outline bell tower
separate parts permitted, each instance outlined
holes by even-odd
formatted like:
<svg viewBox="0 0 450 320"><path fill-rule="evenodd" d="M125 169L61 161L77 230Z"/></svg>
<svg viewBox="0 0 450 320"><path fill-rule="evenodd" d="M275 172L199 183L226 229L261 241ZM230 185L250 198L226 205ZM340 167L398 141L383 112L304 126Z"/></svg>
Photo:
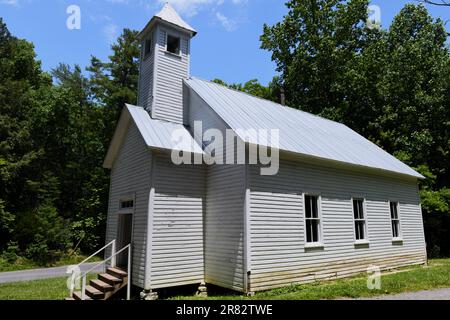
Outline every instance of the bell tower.
<svg viewBox="0 0 450 320"><path fill-rule="evenodd" d="M190 41L196 35L196 31L184 21L170 5L166 3L161 11L153 17L144 29L140 33L138 38L141 42L141 55L139 81L138 105L146 109L152 118L167 121L178 123L183 123L184 116L183 111L183 79L188 78L190 74Z"/></svg>

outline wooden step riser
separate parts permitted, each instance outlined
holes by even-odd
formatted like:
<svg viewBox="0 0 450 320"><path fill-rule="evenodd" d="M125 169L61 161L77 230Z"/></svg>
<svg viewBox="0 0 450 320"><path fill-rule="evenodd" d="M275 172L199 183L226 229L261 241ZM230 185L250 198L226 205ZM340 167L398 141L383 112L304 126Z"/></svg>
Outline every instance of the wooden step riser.
<svg viewBox="0 0 450 320"><path fill-rule="evenodd" d="M100 294L94 294L87 291L86 294L86 295L94 300L103 300L105 298L105 294L104 293Z"/></svg>
<svg viewBox="0 0 450 320"><path fill-rule="evenodd" d="M124 272L115 272L115 270L108 270L107 274L102 274L98 275L98 280L91 280L89 286L86 287L85 296L85 300L108 300L118 292L128 285L128 275L125 275ZM66 300L81 300L81 292L74 292L73 296Z"/></svg>
<svg viewBox="0 0 450 320"><path fill-rule="evenodd" d="M76 292L74 293L72 298L77 301L81 301L82 300L81 297L81 292ZM92 300L92 298L87 295L85 296L85 300Z"/></svg>
<svg viewBox="0 0 450 320"><path fill-rule="evenodd" d="M120 272L116 272L116 271L112 269L108 269L107 272L109 274L115 277L122 279L127 277L128 275L126 273Z"/></svg>
<svg viewBox="0 0 450 320"><path fill-rule="evenodd" d="M121 285L123 281L124 280L116 279L118 280L114 279L116 280L109 279L105 277L104 277L101 275L100 274L98 278L102 281L109 284L109 285L114 286Z"/></svg>
<svg viewBox="0 0 450 320"><path fill-rule="evenodd" d="M97 282L91 280L90 283L91 286L104 293L106 293L110 292L115 291L115 287L111 285L105 286L100 285L96 283Z"/></svg>

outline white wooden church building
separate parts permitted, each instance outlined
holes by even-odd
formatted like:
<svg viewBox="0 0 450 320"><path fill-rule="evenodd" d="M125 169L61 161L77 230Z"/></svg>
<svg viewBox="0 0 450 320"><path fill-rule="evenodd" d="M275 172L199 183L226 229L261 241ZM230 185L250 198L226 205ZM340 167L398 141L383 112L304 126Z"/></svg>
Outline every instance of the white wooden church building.
<svg viewBox="0 0 450 320"><path fill-rule="evenodd" d="M120 247L132 243L131 283L147 292L170 287L206 283L248 293L304 282L345 277L366 271L369 266L377 266L383 270L427 262L418 181L424 177L344 125L202 80L190 76L190 42L197 33L169 5L165 5L161 12L154 16L139 36L142 43L138 106L125 106L104 164L111 172L111 180L106 242L117 239ZM224 132L232 130L246 149L264 144L255 136L241 134L242 130L279 129L279 143L276 149L270 142L265 145L279 153L279 169L276 175L262 175L259 164L175 164L171 157L174 150L201 157L208 153L202 134L213 128ZM202 124L202 133L194 132L195 122ZM174 141L174 131L183 142Z"/></svg>

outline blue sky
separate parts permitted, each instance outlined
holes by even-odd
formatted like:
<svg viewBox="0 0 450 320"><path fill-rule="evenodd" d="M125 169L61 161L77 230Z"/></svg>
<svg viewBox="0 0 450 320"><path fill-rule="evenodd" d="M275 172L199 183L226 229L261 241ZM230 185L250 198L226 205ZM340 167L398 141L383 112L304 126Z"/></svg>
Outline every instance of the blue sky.
<svg viewBox="0 0 450 320"><path fill-rule="evenodd" d="M110 52L110 44L124 27L140 30L153 15L168 0L5 0L0 0L0 15L6 22L13 35L32 41L35 45L38 57L42 61L44 70L49 70L61 62L80 65L84 67L89 64L90 56L94 55L105 60ZM287 11L284 5L285 0L169 0L187 22L200 32L192 41L192 51L191 74L206 79L220 78L228 82L242 82L256 78L265 84L271 80L275 73L275 65L271 61L269 53L260 49L259 37L264 23L273 24L280 20ZM371 3L381 8L381 20L383 27L388 27L396 13L410 0L375 0ZM81 10L81 30L70 30L65 26L69 15L65 12L70 5L78 5ZM434 17L440 17L445 21L450 19L450 8L427 6Z"/></svg>

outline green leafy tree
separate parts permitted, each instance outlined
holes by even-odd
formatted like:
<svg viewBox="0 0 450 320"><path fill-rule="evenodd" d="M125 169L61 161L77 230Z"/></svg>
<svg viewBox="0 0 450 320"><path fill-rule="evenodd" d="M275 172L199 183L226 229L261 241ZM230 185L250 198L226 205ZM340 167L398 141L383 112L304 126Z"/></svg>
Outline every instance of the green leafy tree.
<svg viewBox="0 0 450 320"><path fill-rule="evenodd" d="M137 36L138 32L133 30L124 29L117 41L111 48L113 53L109 58L109 62L103 62L95 57L91 57L91 65L87 68L91 75L91 90L93 98L104 105L107 109L109 113L109 121L105 138L105 142L110 139L120 115L126 103L137 103L137 95L139 72L139 65L140 51Z"/></svg>
<svg viewBox="0 0 450 320"><path fill-rule="evenodd" d="M46 232L34 234L37 236L42 235L41 243L46 246L49 251L56 250L59 242L51 233L46 233L47 227L53 220L44 218L49 210L55 210L54 202L59 196L59 181L48 166L45 156L45 145L36 140L36 115L46 106L42 104L42 97L51 90L51 79L49 75L41 71L40 62L36 60L33 45L26 41L15 38L9 32L4 23L0 19L0 50L1 54L0 65L0 181L0 218L2 222L1 235L8 235L8 239L2 239L0 246L3 250L8 242L17 240L17 246L24 251L33 244L33 239L24 235L27 231L22 228L25 220L33 221L33 227Z"/></svg>
<svg viewBox="0 0 450 320"><path fill-rule="evenodd" d="M277 71L281 73L281 81L285 89L288 105L299 108L317 114L322 114L340 121L343 114L349 107L345 87L343 87L344 79L353 69L355 58L367 44L369 34L378 32L369 30L365 25L368 15L368 0L352 0L348 1L336 0L291 0L286 3L289 11L282 21L272 26L264 25L264 31L261 37L262 48L272 52L272 60L277 64Z"/></svg>
<svg viewBox="0 0 450 320"><path fill-rule="evenodd" d="M216 79L212 80L212 82L225 86L229 88L247 93L261 98L273 101L279 103L281 96L281 85L279 77L274 77L272 81L271 81L267 87L263 85L256 79L251 80L243 84L234 83L232 84L228 84L220 79Z"/></svg>

